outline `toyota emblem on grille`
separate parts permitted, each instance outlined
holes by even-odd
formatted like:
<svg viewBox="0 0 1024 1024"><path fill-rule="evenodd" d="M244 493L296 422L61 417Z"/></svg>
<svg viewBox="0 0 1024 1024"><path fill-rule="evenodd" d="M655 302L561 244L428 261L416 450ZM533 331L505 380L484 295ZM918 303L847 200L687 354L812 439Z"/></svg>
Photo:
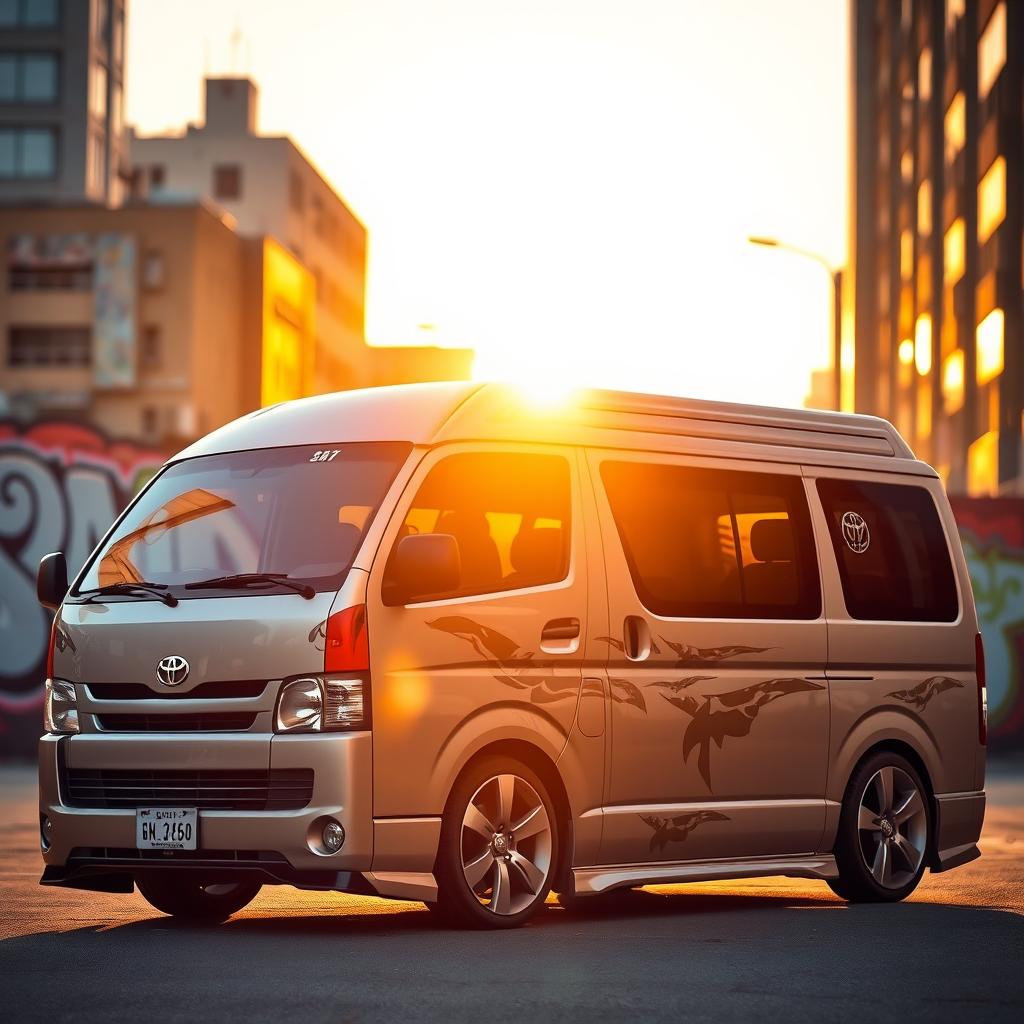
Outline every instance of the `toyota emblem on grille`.
<svg viewBox="0 0 1024 1024"><path fill-rule="evenodd" d="M156 674L159 682L167 686L176 686L184 682L189 673L190 667L186 659L180 656L168 656L159 661Z"/></svg>

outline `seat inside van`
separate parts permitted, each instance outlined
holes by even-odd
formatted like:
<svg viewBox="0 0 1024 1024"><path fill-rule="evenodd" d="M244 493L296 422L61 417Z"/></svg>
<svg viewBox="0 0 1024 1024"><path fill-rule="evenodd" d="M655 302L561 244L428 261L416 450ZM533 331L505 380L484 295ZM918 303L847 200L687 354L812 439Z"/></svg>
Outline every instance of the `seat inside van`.
<svg viewBox="0 0 1024 1024"><path fill-rule="evenodd" d="M798 579L794 558L792 525L788 519L771 518L758 520L752 526L750 532L750 548L754 561L744 566L743 573L746 602L754 605L785 604L794 602L797 597Z"/></svg>

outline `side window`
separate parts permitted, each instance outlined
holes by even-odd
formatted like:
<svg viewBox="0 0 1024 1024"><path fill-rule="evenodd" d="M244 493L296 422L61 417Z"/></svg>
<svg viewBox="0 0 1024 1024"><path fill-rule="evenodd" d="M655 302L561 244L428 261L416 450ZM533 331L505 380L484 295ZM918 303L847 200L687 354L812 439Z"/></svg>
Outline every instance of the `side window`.
<svg viewBox="0 0 1024 1024"><path fill-rule="evenodd" d="M638 597L649 610L663 616L789 619L814 619L821 613L820 591L813 538L805 496L799 478L645 463L605 462L601 474Z"/></svg>
<svg viewBox="0 0 1024 1024"><path fill-rule="evenodd" d="M957 619L959 604L947 542L932 496L922 487L848 480L819 480L817 484L838 564L847 610L853 619L898 621L949 622Z"/></svg>
<svg viewBox="0 0 1024 1024"><path fill-rule="evenodd" d="M570 529L570 475L568 461L561 456L483 452L450 455L437 463L424 480L403 523L396 545L405 536L416 533L437 533L453 535L458 545L461 565L461 586L443 597L457 597L510 590L562 581L568 572Z"/></svg>

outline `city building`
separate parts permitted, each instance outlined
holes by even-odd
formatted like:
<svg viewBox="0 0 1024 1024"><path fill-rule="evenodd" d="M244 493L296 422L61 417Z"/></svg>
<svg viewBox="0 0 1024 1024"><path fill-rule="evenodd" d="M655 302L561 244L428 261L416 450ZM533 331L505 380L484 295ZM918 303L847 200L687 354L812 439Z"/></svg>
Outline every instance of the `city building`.
<svg viewBox="0 0 1024 1024"><path fill-rule="evenodd" d="M241 237L223 212L202 202L185 204L19 208L0 208L0 246L7 257L0 281L0 393L6 406L3 413L27 424L57 417L99 426L112 436L138 439L170 451L263 404L311 394L315 352L315 283L308 270L271 236Z"/></svg>
<svg viewBox="0 0 1024 1024"><path fill-rule="evenodd" d="M124 88L125 0L0 0L0 203L44 201L116 205L122 200L128 176L123 150L122 116Z"/></svg>
<svg viewBox="0 0 1024 1024"><path fill-rule="evenodd" d="M151 201L208 198L233 216L242 235L273 235L310 269L316 284L317 336L316 391L335 390L361 386L372 381L371 356L364 342L364 313L367 230L304 154L287 136L261 136L257 131L257 87L247 78L207 78L205 82L205 121L201 126L189 125L182 135L150 137L129 133L130 158L135 169L137 191Z"/></svg>
<svg viewBox="0 0 1024 1024"><path fill-rule="evenodd" d="M844 406L892 418L919 454L936 465L951 491L979 495L1024 493L1022 458L1022 412L1024 408L1024 317L1022 283L1024 232L1024 3L1004 0L852 0L851 268L845 301L852 312L853 359L844 368Z"/></svg>

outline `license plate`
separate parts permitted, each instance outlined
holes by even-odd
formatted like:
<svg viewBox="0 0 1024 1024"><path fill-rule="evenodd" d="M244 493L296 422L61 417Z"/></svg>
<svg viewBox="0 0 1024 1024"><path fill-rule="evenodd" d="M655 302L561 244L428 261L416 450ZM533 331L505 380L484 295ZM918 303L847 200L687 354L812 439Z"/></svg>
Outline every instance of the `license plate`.
<svg viewBox="0 0 1024 1024"><path fill-rule="evenodd" d="M169 850L197 850L198 813L196 808L138 808L136 818L136 844L138 849Z"/></svg>

